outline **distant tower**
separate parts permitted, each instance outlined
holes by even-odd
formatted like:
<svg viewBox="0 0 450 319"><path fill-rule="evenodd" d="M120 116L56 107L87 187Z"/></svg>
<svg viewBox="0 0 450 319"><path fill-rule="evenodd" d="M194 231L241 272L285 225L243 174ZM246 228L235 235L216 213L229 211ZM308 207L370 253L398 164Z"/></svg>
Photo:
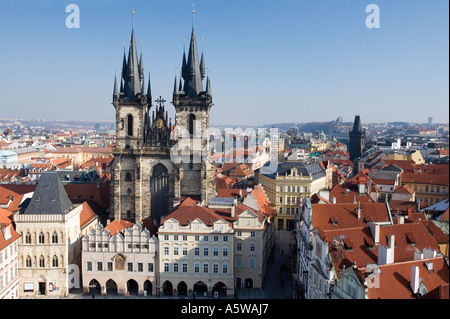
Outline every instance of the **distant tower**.
<svg viewBox="0 0 450 319"><path fill-rule="evenodd" d="M356 114L355 118L353 128L349 133L349 144L350 160L353 161L358 158L362 156L364 148L364 144L365 132L366 131L362 130L360 116Z"/></svg>
<svg viewBox="0 0 450 319"><path fill-rule="evenodd" d="M433 118L432 117L428 117L428 125L432 126L431 125L433 124Z"/></svg>

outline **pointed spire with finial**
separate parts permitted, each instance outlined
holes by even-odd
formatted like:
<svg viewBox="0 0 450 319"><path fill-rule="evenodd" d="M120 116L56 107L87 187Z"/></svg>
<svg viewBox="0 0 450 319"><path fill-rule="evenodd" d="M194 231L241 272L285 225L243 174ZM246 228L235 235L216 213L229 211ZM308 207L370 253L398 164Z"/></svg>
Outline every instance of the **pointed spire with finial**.
<svg viewBox="0 0 450 319"><path fill-rule="evenodd" d="M118 96L117 80L117 74L116 74L117 72L115 72L114 86L113 91L113 98L119 97ZM116 70L117 71L117 67Z"/></svg>
<svg viewBox="0 0 450 319"><path fill-rule="evenodd" d="M196 41L194 27L193 23L190 44L188 54L186 67L182 68L183 74L184 84L184 92L189 96L193 97L197 97L199 93L203 91L202 80L201 72ZM183 63L184 61L184 55L183 57ZM195 12L193 9L193 14Z"/></svg>
<svg viewBox="0 0 450 319"><path fill-rule="evenodd" d="M138 68L139 70L139 76L140 80L143 80L144 76L144 72L143 59L143 54L142 52L143 44L141 44L141 52L139 62Z"/></svg>
<svg viewBox="0 0 450 319"><path fill-rule="evenodd" d="M147 90L147 97L149 101L150 106L151 104L151 86L150 75L150 71L149 73L148 85Z"/></svg>
<svg viewBox="0 0 450 319"><path fill-rule="evenodd" d="M132 12L133 20L132 25L133 23L132 30L128 58L126 65L126 69L124 81L124 92L126 97L134 97L141 92L139 69L136 46L134 30L134 9Z"/></svg>

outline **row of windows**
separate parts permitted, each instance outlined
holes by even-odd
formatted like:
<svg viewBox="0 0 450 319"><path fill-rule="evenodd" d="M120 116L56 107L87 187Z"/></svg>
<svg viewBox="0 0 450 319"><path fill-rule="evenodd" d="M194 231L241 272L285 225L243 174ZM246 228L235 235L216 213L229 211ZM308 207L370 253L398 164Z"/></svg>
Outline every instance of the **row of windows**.
<svg viewBox="0 0 450 319"><path fill-rule="evenodd" d="M7 272L6 270L3 274L0 275L0 290L16 277L18 274L17 264L13 267L10 267Z"/></svg>
<svg viewBox="0 0 450 319"><path fill-rule="evenodd" d="M4 261L5 261L16 252L17 252L17 243L13 243L15 244L10 245L1 251L0 252L0 264Z"/></svg>
<svg viewBox="0 0 450 319"><path fill-rule="evenodd" d="M289 208L290 207L286 208L286 213L287 215L291 215L298 214L298 207L293 208L295 207ZM283 214L283 207L280 207L279 210L279 214Z"/></svg>
<svg viewBox="0 0 450 319"><path fill-rule="evenodd" d="M103 266L105 266L103 262L97 262L95 263L96 267L96 271L114 271L114 267L113 262L106 262L106 268ZM127 271L131 272L135 271L140 272L144 272L144 263L138 262L135 268L135 263L131 262L127 262ZM86 270L89 271L93 271L94 262L88 261L86 264ZM147 263L147 272L154 272L154 264L152 263Z"/></svg>
<svg viewBox="0 0 450 319"><path fill-rule="evenodd" d="M434 193L440 193L445 194L447 190L447 188L443 186L438 186L418 185L414 185L414 191L418 192L416 191L422 192L422 191Z"/></svg>
<svg viewBox="0 0 450 319"><path fill-rule="evenodd" d="M421 202L425 202L429 204L429 206L430 206L441 201L442 200L444 199L440 198L426 197L418 196L417 199Z"/></svg>
<svg viewBox="0 0 450 319"><path fill-rule="evenodd" d="M194 238L195 241L199 241L201 240L205 242L209 242L210 236L208 235L199 236L201 235L195 235ZM181 236L182 241L187 241L188 239L188 235L172 235L172 240L175 241L179 241ZM214 235L210 237L212 237L212 241L215 242L219 242L220 235ZM227 236L229 235L222 235L222 242L228 242L229 237ZM165 241L169 241L171 237L171 235L166 234L165 233L164 238Z"/></svg>
<svg viewBox="0 0 450 319"><path fill-rule="evenodd" d="M220 237L222 237L222 242L228 242L229 240L229 236L227 235L221 235L223 236L215 235L211 235L213 236L207 235L194 235L194 241L198 242L201 241L206 242L210 242L210 238L212 238L212 242L219 242ZM183 241L188 241L188 235L171 235L165 234L163 237L164 241L170 241L171 239L174 241L179 241L181 237L182 242ZM242 231L237 231L236 234L237 237L241 237L243 235ZM256 237L256 233L255 231L251 231L250 233L250 237ZM247 225L251 224L248 221Z"/></svg>
<svg viewBox="0 0 450 319"><path fill-rule="evenodd" d="M300 197L292 196L293 197L287 196L285 200L284 197L279 197L279 201L280 203L295 204L299 204L300 202Z"/></svg>
<svg viewBox="0 0 450 319"><path fill-rule="evenodd" d="M45 257L41 255L39 258L38 263L38 267L41 268L45 268L45 264L46 262ZM51 260L51 267L53 267L55 268L59 266L59 261L57 256L53 256ZM32 260L30 256L27 256L26 260L25 261L25 267L27 268L31 268L32 266Z"/></svg>
<svg viewBox="0 0 450 319"><path fill-rule="evenodd" d="M170 250L169 246L164 246L163 250L163 254L166 256L170 256ZM180 250L178 246L174 246L176 247L173 247L173 255L175 256L179 256ZM184 246L181 250L182 256L187 256L188 254L188 247ZM222 256L227 257L228 255L228 247L223 247L222 250ZM209 247L203 247L203 256L209 256ZM200 256L200 247L195 247L194 250L194 256ZM214 246L213 251L213 256L219 256L219 248Z"/></svg>
<svg viewBox="0 0 450 319"><path fill-rule="evenodd" d="M43 232L40 232L38 236L38 243L40 244L44 244L46 243L45 236ZM58 242L58 236L56 232L54 232L51 237L50 242L53 244L57 244ZM31 244L32 242L32 238L31 233L27 232L25 236L25 243L27 244Z"/></svg>
<svg viewBox="0 0 450 319"><path fill-rule="evenodd" d="M301 193L302 191L302 187L300 186L289 186L283 187L285 186L279 186L278 188L279 192L284 192L282 191L288 192L292 192ZM306 193L308 192L308 187L304 186L306 187L303 187L303 192Z"/></svg>
<svg viewBox="0 0 450 319"><path fill-rule="evenodd" d="M148 244L131 244L131 243L127 245L128 250L129 249L139 249L146 250L150 247L149 246ZM108 244L110 243L97 243L97 246L96 243L90 243L89 246L90 249L95 249L96 247L99 249L108 249L110 245Z"/></svg>
<svg viewBox="0 0 450 319"><path fill-rule="evenodd" d="M176 262L171 264L166 261L163 265L163 271L166 272L181 273L188 273L189 271L188 263L182 263L180 268L180 264ZM194 263L193 268L193 272L196 274L204 273L202 274L210 274L210 263L204 263L202 268L200 263ZM218 263L214 263L211 270L213 274L217 274L221 273L224 274L228 274L228 270L229 268L228 263L222 263L221 271Z"/></svg>

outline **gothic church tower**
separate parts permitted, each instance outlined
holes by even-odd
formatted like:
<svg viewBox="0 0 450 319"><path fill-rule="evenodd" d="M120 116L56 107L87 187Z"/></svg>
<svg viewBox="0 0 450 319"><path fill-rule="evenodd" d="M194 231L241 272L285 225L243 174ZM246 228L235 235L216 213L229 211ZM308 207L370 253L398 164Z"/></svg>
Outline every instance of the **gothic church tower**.
<svg viewBox="0 0 450 319"><path fill-rule="evenodd" d="M187 196L194 197L206 205L210 197L215 196L214 169L213 163L208 156L202 157L202 151L207 150L207 140L195 140L196 133L207 132L209 125L209 111L212 105L211 89L209 78L206 79L206 88L202 89L205 72L203 54L199 60L193 27L188 57L183 54L182 77L178 85L176 77L172 102L175 107L176 115L175 124L170 120L164 105L165 100L160 97L153 101L157 104L153 110L150 80L145 81L142 52L138 60L134 28L133 26L128 55L124 53L122 71L120 80L114 79L113 103L116 113L116 145L113 151L114 158L111 169L110 216L116 219L129 219L137 222L145 218L150 217L158 221L180 202L180 198ZM171 152L175 145L183 145L183 149L187 148L188 156L191 160L180 162L172 161ZM201 144L198 148L197 141Z"/></svg>
<svg viewBox="0 0 450 319"><path fill-rule="evenodd" d="M176 123L178 147L183 152L183 161L179 164L180 188L180 196L186 196L197 197L203 205L207 205L210 197L216 196L215 191L214 170L213 163L209 157L207 134L209 127L209 115L210 109L213 105L212 101L211 86L209 76L206 77L205 90L203 84L206 74L203 51L199 60L194 27L193 24L191 35L189 49L187 57L185 52L183 52L181 71L181 76L178 87L176 75L175 78L172 103L175 107L176 113Z"/></svg>

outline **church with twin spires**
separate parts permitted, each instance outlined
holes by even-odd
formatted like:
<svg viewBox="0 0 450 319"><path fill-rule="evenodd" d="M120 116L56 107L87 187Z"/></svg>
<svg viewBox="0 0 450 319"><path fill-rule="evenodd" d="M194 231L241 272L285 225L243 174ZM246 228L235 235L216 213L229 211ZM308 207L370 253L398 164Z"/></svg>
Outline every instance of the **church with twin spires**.
<svg viewBox="0 0 450 319"><path fill-rule="evenodd" d="M115 111L116 146L113 150L114 159L111 167L110 216L116 219L127 219L138 222L145 218L151 218L158 221L180 203L183 198L190 197L206 205L211 197L216 196L213 162L207 156L204 160L194 161L194 158L202 158L201 150L195 147L193 138L196 132L206 132L209 127L209 112L213 104L212 100L210 80L205 71L205 64L203 52L199 58L193 24L188 53L183 52L180 80L175 75L172 103L175 108L175 121L169 119L165 104L166 100L160 96L156 98L151 93L150 75L146 80L142 53L138 56L136 45L134 25L133 24L128 54L124 51L122 70L120 78L116 77L114 81L113 100ZM183 145L184 156L182 161L172 161L171 156L172 147ZM206 147L207 141L201 140L201 149Z"/></svg>

